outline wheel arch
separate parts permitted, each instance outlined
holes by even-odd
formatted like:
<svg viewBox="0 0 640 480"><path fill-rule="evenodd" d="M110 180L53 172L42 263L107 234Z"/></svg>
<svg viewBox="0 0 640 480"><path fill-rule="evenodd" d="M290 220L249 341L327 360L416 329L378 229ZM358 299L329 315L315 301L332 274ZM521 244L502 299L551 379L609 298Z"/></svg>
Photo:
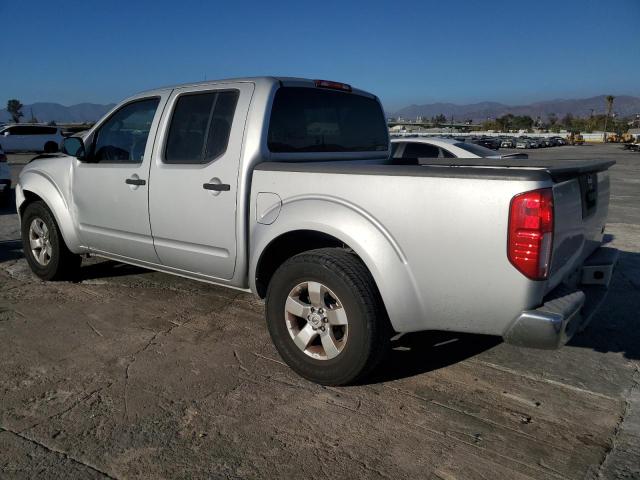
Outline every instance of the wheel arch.
<svg viewBox="0 0 640 480"><path fill-rule="evenodd" d="M42 172L36 171L29 171L23 173L16 188L16 204L20 220L22 219L24 212L28 205L36 201L43 201L52 213L59 227L62 236L68 249L74 253L82 253L81 243L68 205L62 193L57 186L47 175Z"/></svg>
<svg viewBox="0 0 640 480"><path fill-rule="evenodd" d="M255 270L253 277L255 287L254 290L262 299L266 296L268 285L277 268L290 258L303 252L325 247L344 248L350 248L346 244L337 238L326 233L312 230L294 230L283 233L272 239L260 253L259 258L256 263Z"/></svg>
<svg viewBox="0 0 640 480"><path fill-rule="evenodd" d="M272 275L282 263L296 254L322 247L342 247L352 250L364 264L372 276L380 294L394 329L398 331L410 331L423 310L411 271L400 248L391 235L378 223L364 212L340 203L325 199L308 199L294 203L284 202L277 221L270 225L255 225L252 232L249 277L250 288L263 298ZM327 220L313 221L308 218L318 217L317 212L327 212Z"/></svg>

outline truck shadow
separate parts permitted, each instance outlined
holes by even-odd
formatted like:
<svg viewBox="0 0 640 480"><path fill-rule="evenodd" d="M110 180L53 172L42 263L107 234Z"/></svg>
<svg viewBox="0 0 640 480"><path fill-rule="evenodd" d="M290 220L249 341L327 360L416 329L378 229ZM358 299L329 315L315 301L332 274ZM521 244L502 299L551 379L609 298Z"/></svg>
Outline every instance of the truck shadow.
<svg viewBox="0 0 640 480"><path fill-rule="evenodd" d="M151 273L151 270L131 265L109 260L101 260L94 263L86 264L84 263L74 281L79 282L98 279L109 278L113 278L125 276L136 275L147 273Z"/></svg>
<svg viewBox="0 0 640 480"><path fill-rule="evenodd" d="M89 260L91 263L84 262L76 277L71 282L78 283L86 280L90 280L106 278L112 278L150 273L151 271L146 269L109 260L103 260L95 261ZM21 240L0 240L0 263L24 258L24 254Z"/></svg>
<svg viewBox="0 0 640 480"><path fill-rule="evenodd" d="M12 260L15 260L23 257L22 246L22 242L19 240L2 240L0 243L0 263Z"/></svg>
<svg viewBox="0 0 640 480"><path fill-rule="evenodd" d="M585 331L575 336L568 345L572 347L589 348L601 353L617 352L623 354L625 358L640 361L640 253L620 251L619 262L613 277L607 297Z"/></svg>
<svg viewBox="0 0 640 480"><path fill-rule="evenodd" d="M502 338L493 336L466 334L437 331L407 333L392 343L392 349L380 368L373 375L367 379L365 383L377 383L390 381L426 373L450 366L480 354L502 343Z"/></svg>
<svg viewBox="0 0 640 480"><path fill-rule="evenodd" d="M8 194L7 200L0 198L0 216L5 215L12 215L17 213L15 199L15 190L13 187Z"/></svg>
<svg viewBox="0 0 640 480"><path fill-rule="evenodd" d="M618 353L629 360L640 360L640 254L621 250L618 266L616 270L606 299L586 329L574 337L564 349L585 348L601 353ZM501 337L432 331L407 334L392 343L392 350L388 358L375 375L367 380L366 383L377 383L405 378L434 371L482 354L502 343ZM611 241L612 236L604 240Z"/></svg>

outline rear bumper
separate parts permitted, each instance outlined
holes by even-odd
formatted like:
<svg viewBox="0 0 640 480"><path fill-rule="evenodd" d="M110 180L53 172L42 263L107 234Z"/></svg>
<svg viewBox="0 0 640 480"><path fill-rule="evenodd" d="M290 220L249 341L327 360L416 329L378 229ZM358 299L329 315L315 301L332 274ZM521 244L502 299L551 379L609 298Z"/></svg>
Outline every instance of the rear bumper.
<svg viewBox="0 0 640 480"><path fill-rule="evenodd" d="M546 296L542 305L536 309L523 311L514 321L503 336L505 342L520 346L544 349L556 349L567 343L578 330L584 329L605 298L612 275L618 256L618 250L611 248L598 248L585 262L581 271L581 283L576 287L572 288L565 285L560 285Z"/></svg>

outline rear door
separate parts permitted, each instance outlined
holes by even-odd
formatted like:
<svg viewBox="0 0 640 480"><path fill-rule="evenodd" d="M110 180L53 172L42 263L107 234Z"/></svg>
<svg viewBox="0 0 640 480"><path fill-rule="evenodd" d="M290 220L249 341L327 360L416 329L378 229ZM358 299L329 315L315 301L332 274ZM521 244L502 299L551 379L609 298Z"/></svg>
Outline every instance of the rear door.
<svg viewBox="0 0 640 480"><path fill-rule="evenodd" d="M168 267L213 278L230 279L234 273L236 257L236 195L244 128L254 84L242 82L173 90L163 121L162 134L155 149L150 178L149 207L151 226L155 248L162 264Z"/></svg>

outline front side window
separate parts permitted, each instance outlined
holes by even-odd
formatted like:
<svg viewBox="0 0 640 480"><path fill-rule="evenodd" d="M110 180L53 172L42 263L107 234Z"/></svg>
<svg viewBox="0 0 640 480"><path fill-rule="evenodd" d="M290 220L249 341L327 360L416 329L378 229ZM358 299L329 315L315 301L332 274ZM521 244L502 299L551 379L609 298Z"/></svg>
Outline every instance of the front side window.
<svg viewBox="0 0 640 480"><path fill-rule="evenodd" d="M283 87L277 91L274 99L268 133L268 147L271 152L351 152L384 151L388 149L388 138L387 127L383 112L379 104L375 99L356 94L316 88L294 87Z"/></svg>
<svg viewBox="0 0 640 480"><path fill-rule="evenodd" d="M101 126L96 134L92 158L94 162L115 163L138 163L142 162L151 125L159 103L159 98L151 98L130 103L124 106L113 115Z"/></svg>
<svg viewBox="0 0 640 480"><path fill-rule="evenodd" d="M206 164L219 157L226 151L228 143L239 93L237 90L188 94L183 95L178 98L171 121L165 149L164 162L170 164Z"/></svg>

